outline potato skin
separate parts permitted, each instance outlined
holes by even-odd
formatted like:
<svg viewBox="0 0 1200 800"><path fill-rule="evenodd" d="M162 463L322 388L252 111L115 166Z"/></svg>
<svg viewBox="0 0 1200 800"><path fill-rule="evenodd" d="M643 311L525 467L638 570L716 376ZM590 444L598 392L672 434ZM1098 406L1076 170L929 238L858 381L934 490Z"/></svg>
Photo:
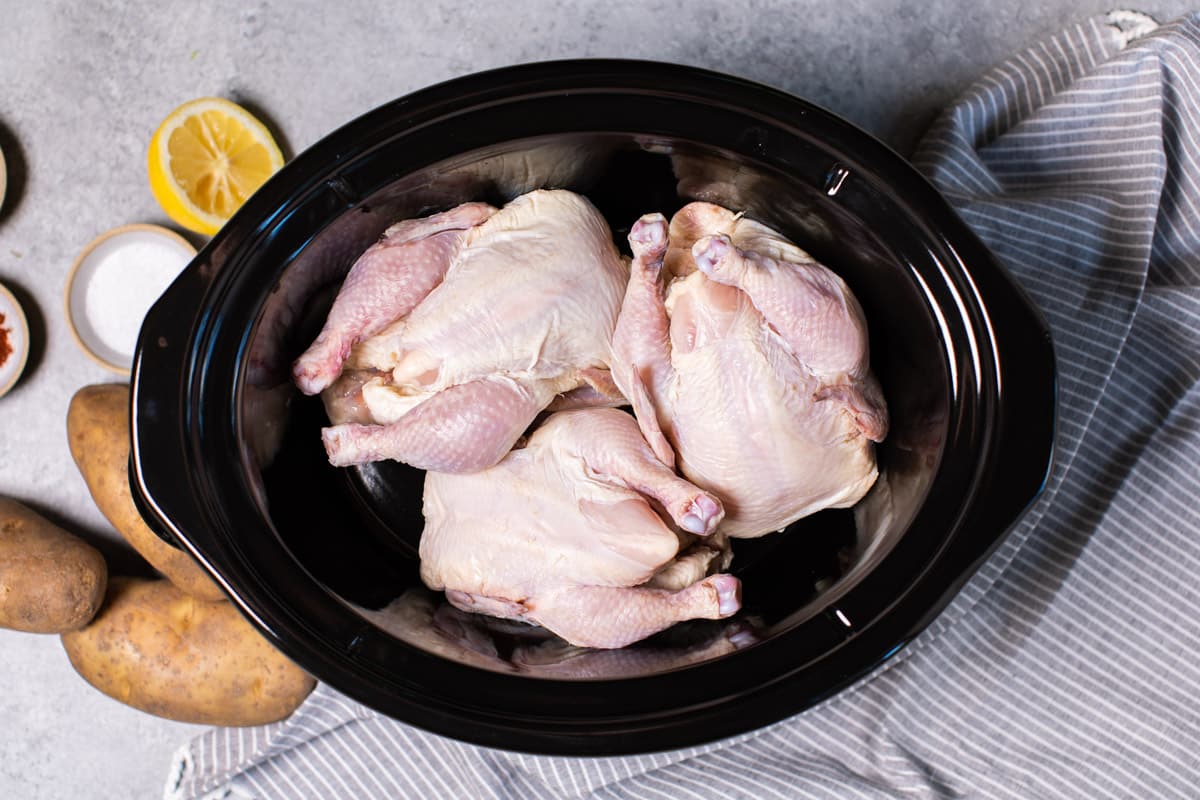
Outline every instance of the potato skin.
<svg viewBox="0 0 1200 800"><path fill-rule="evenodd" d="M230 602L207 602L187 595L167 580L113 577L102 610L88 627L62 635L62 642L72 664L81 676L108 696L142 711L177 721L222 726L260 725L286 718L312 690L316 682L263 638Z"/></svg>
<svg viewBox="0 0 1200 800"><path fill-rule="evenodd" d="M107 564L99 551L16 501L0 496L0 626L30 633L61 633L77 629L87 624L96 614L104 597L107 580Z"/></svg>
<svg viewBox="0 0 1200 800"><path fill-rule="evenodd" d="M124 384L99 384L83 387L73 396L68 410L67 425L71 453L99 510L134 549L157 570L185 592L205 600L224 600L225 594L187 553L166 543L147 526L134 503L129 483L128 466L130 452L129 387Z"/></svg>

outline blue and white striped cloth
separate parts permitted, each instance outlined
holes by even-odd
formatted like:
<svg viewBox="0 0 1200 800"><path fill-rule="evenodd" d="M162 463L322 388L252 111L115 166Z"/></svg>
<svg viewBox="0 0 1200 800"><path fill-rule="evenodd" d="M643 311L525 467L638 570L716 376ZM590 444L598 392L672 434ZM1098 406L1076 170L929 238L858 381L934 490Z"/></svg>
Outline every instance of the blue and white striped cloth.
<svg viewBox="0 0 1200 800"><path fill-rule="evenodd" d="M289 720L259 729L213 729L182 750L167 785L168 798L373 798L396 797L581 798L1200 797L1200 444L1200 16L1186 18L1129 42L1128 15L1088 21L1018 55L983 77L929 132L914 159L1028 289L1054 328L1061 379L1061 423L1056 464L1048 490L954 602L918 640L874 675L817 707L766 729L702 747L638 757L583 759L541 757L490 750L437 737L378 715L322 685Z"/></svg>

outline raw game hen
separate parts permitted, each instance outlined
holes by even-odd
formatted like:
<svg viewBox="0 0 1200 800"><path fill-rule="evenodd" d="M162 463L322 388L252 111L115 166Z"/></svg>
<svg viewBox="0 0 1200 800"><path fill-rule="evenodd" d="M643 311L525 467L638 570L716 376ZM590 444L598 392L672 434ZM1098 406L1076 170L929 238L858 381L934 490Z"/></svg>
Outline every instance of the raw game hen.
<svg viewBox="0 0 1200 800"><path fill-rule="evenodd" d="M423 469L457 472L478 470L499 462L540 411L564 394L563 405L620 402L608 372L611 337L628 274L603 218L586 199L565 190L539 190L520 196L499 210L482 203L468 203L446 212L393 225L352 267L314 344L294 363L293 379L305 394L321 392L333 424L322 433L331 463L341 466L393 458Z"/></svg>
<svg viewBox="0 0 1200 800"><path fill-rule="evenodd" d="M665 462L676 454L681 475L722 499L726 514L721 531L731 537L757 537L823 508L853 506L877 478L873 443L883 439L888 427L887 410L877 382L870 372L866 322L860 307L843 280L772 229L710 203L695 202L678 211L669 225L659 213L642 217L631 230L632 273L613 340L613 377L633 405L647 439Z"/></svg>
<svg viewBox="0 0 1200 800"><path fill-rule="evenodd" d="M449 601L462 610L537 623L580 647L620 648L685 619L724 619L740 607L740 583L732 574L708 574L729 565L728 541L715 531L723 516L719 500L676 475L648 447L632 417L618 409L596 408L553 413L534 431L525 447L513 451L494 467L470 474L427 473L424 498L425 528L420 542L421 578L433 590L444 590Z"/></svg>

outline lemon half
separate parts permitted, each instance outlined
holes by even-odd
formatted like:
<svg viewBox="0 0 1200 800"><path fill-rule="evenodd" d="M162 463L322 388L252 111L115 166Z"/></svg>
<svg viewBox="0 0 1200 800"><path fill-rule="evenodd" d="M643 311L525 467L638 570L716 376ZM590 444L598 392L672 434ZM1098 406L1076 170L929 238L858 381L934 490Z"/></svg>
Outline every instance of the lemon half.
<svg viewBox="0 0 1200 800"><path fill-rule="evenodd" d="M155 198L173 221L189 230L208 235L214 234L253 193L283 165L283 156L267 128L245 109L228 100L210 97L190 101L177 108L162 122L151 139L148 155L149 183Z"/></svg>

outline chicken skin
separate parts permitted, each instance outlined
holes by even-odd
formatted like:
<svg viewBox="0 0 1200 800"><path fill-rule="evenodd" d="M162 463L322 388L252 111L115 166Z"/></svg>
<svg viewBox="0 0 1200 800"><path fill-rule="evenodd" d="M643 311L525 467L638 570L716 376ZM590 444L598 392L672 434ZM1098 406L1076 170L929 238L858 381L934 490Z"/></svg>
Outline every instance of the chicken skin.
<svg viewBox="0 0 1200 800"><path fill-rule="evenodd" d="M619 396L608 373L611 337L628 273L604 219L586 199L565 190L538 190L519 197L500 209L472 202L440 214L396 224L353 265L314 344L293 364L293 382L308 395L321 392L333 425L321 432L329 460L337 467L391 458L424 469L463 473L497 464L541 411L563 394L576 404L611 404Z"/></svg>
<svg viewBox="0 0 1200 800"><path fill-rule="evenodd" d="M462 610L540 624L575 646L619 648L683 620L727 618L740 608L740 583L732 574L709 574L729 565L728 540L714 532L723 517L719 500L677 476L652 453L632 416L607 407L553 413L534 431L525 447L513 451L493 468L469 474L427 473L424 498L425 528L420 542L421 576L428 588L445 591L448 601Z"/></svg>
<svg viewBox="0 0 1200 800"><path fill-rule="evenodd" d="M873 443L883 440L888 426L887 409L877 382L870 371L866 324L861 308L841 279L772 229L713 204L696 202L683 207L669 223L659 213L643 216L629 234L635 258L613 342L613 378L630 399L647 440L667 464L676 456L680 475L722 499L726 514L721 530L730 537L749 538L780 530L795 520L822 509L852 506L878 478Z"/></svg>

